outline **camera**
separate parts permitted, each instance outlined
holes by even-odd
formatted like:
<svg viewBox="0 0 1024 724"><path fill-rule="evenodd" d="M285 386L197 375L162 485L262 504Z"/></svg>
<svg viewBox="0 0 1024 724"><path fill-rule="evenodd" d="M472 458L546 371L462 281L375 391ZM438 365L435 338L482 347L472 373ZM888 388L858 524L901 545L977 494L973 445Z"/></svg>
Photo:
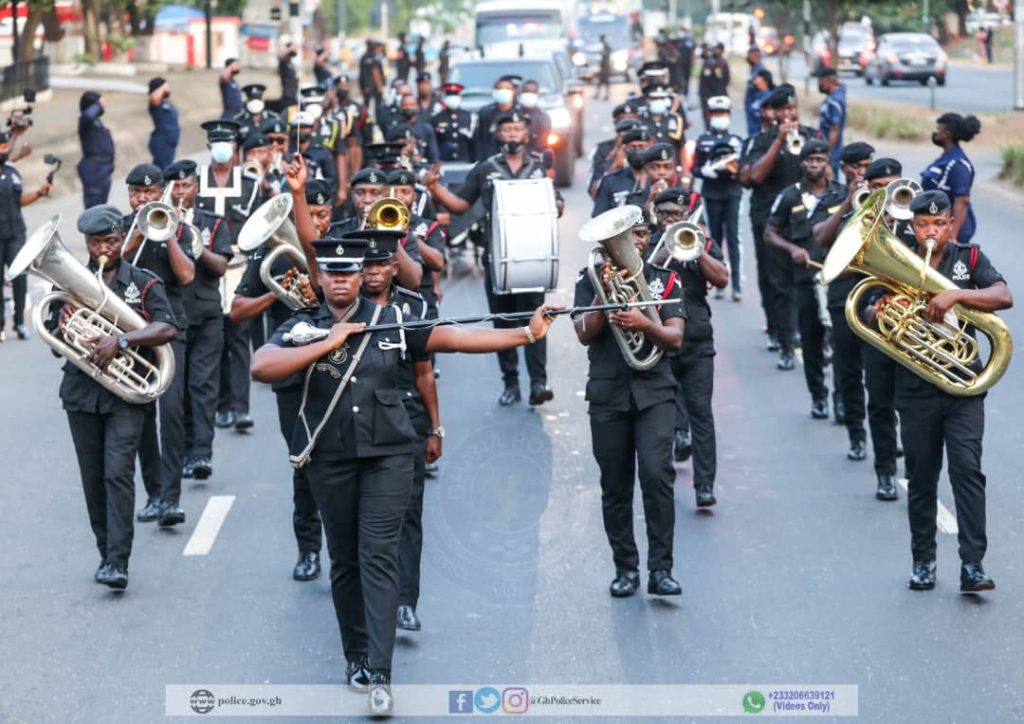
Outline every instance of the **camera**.
<svg viewBox="0 0 1024 724"><path fill-rule="evenodd" d="M25 108L17 108L13 110L7 120L7 127L12 130L25 130L33 125L33 119L30 117L33 110L32 104L36 101L36 93L35 89L25 89L23 96L25 104Z"/></svg>

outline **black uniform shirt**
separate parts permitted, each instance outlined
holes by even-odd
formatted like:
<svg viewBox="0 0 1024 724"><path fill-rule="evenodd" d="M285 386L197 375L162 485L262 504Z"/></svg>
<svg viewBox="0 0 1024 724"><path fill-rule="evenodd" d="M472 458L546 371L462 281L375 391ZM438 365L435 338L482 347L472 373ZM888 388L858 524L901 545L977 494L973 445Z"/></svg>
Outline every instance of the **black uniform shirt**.
<svg viewBox="0 0 1024 724"><path fill-rule="evenodd" d="M685 118L679 113L667 112L658 119L641 112L640 122L655 143L664 142L673 144L677 151L685 142Z"/></svg>
<svg viewBox="0 0 1024 724"><path fill-rule="evenodd" d="M430 123L433 128L437 141L440 160L467 162L474 160L473 151L473 139L476 129L476 117L464 109L449 109L445 108L431 118Z"/></svg>
<svg viewBox="0 0 1024 724"><path fill-rule="evenodd" d="M668 355L663 355L657 364L649 370L641 372L628 365L607 321L602 332L588 347L589 369L586 396L592 407L599 406L627 412L632 402L640 410L675 398L676 381L671 369ZM653 298L683 299L683 291L678 275L670 270L645 264L644 275ZM576 282L574 306L585 306L594 303L595 291L587 271L583 269ZM684 302L656 308L662 321L673 317L686 318L686 308Z"/></svg>
<svg viewBox="0 0 1024 724"><path fill-rule="evenodd" d="M855 272L847 272L842 274L828 285L827 300L828 309L838 309L843 308L849 295L857 284L866 277ZM902 220L895 222L893 229L896 236L911 249L916 249L916 237L913 231L910 221ZM846 196L842 193L837 192L833 195L822 199L819 209L827 203L831 204L824 210L825 215L819 218L817 211L812 223L817 224L836 211ZM868 299L873 304L881 293L873 294L870 290L862 298L861 312L865 306L864 300ZM850 211L842 218L838 233L841 234L854 212Z"/></svg>
<svg viewBox="0 0 1024 724"><path fill-rule="evenodd" d="M233 167L227 185L223 187L216 186L212 166L201 166L199 170L199 190L196 199L196 207L223 216L228 220L232 237L232 244L236 243L238 234L247 219L262 203L265 199L257 179L242 173L241 167Z"/></svg>
<svg viewBox="0 0 1024 724"><path fill-rule="evenodd" d="M616 171L608 174L602 178L597 190L591 215L595 217L609 209L624 205L631 194L641 190L631 167L624 166Z"/></svg>
<svg viewBox="0 0 1024 724"><path fill-rule="evenodd" d="M688 345L713 340L713 328L711 322L711 309L707 301L708 286L700 271L699 264L695 261L681 263L670 258L665 267L678 274L683 287L687 322L685 326L683 351L685 354ZM709 238L705 246L705 253L712 258L724 263L724 256L718 242ZM651 248L655 245L657 240L652 237Z"/></svg>
<svg viewBox="0 0 1024 724"><path fill-rule="evenodd" d="M409 235L413 237L416 243L417 253L419 253L419 244L425 244L444 255L445 249L445 244L443 228L438 221L414 215L411 219L409 227ZM436 306L436 298L434 292L434 286L433 273L424 266L421 285L417 291L425 300L428 306Z"/></svg>
<svg viewBox="0 0 1024 724"><path fill-rule="evenodd" d="M207 319L221 317L223 313L220 296L220 284L222 277L213 273L200 260L195 261L195 275L193 283L183 288L183 300L190 325L198 324ZM192 223L199 231L204 243L205 248L230 260L234 256L231 248L232 238L229 226L223 217L195 208ZM184 225L178 225L178 239L180 244L183 237ZM185 243L190 244L190 237L184 236Z"/></svg>
<svg viewBox="0 0 1024 724"><path fill-rule="evenodd" d="M800 181L786 188L776 199L772 207L769 224L779 229L782 236L791 243L807 250L813 260L821 261L824 257L824 250L813 242L812 230L818 208L829 199L834 197L842 191L840 185L830 180L822 197L816 196L805 187L804 183ZM799 284L810 283L817 270L810 266L803 266L794 268L794 281Z"/></svg>
<svg viewBox="0 0 1024 724"><path fill-rule="evenodd" d="M478 121L474 146L474 154L476 159L481 160L487 159L500 151L499 144L496 137L497 129L497 119L504 113L495 101L478 110ZM515 103L508 111L524 114L525 110Z"/></svg>
<svg viewBox="0 0 1024 724"><path fill-rule="evenodd" d="M189 323L183 297L183 289L174 272L169 259L170 255L168 244L180 244L185 255L191 258L191 251L188 247L188 242L179 241L181 234L180 224L177 236L165 242L156 242L147 239L142 242L140 248L127 261L133 261L139 269L151 272L163 283L163 289L170 304L179 329L185 329ZM133 213L122 218L122 227L126 235L136 217Z"/></svg>
<svg viewBox="0 0 1024 724"><path fill-rule="evenodd" d="M696 142L693 167L696 176L704 165L713 160L711 154L714 148L719 144L729 144L737 155L741 154L742 146L742 141L739 136L730 132L709 131L699 136ZM725 200L731 197L740 197L742 189L736 176L723 168L718 170L715 178L702 177L701 195L706 199L713 200Z"/></svg>
<svg viewBox="0 0 1024 724"><path fill-rule="evenodd" d="M782 190L800 180L802 173L798 156L790 153L782 147L773 167L764 182L753 186L750 201L750 218L762 224L767 218L774 200ZM747 139L740 163L741 167L751 167L765 155L775 139L777 131L774 127ZM809 128L801 125L800 132L805 139L814 137L814 132Z"/></svg>
<svg viewBox="0 0 1024 724"><path fill-rule="evenodd" d="M0 167L0 239L24 239L26 231L25 221L21 211L22 179L17 169L9 164L5 164Z"/></svg>
<svg viewBox="0 0 1024 724"><path fill-rule="evenodd" d="M612 138L598 143L593 153L591 171L588 185L592 185L600 181L603 176L610 165L609 156L615 147L616 139Z"/></svg>
<svg viewBox="0 0 1024 724"><path fill-rule="evenodd" d="M117 271L108 286L115 296L121 299L147 322L162 322L178 326L173 312L160 279L151 272L133 266L126 261L121 261ZM111 412L119 406L129 404L102 386L91 377L69 361L63 367L64 375L60 388L60 395L65 410L72 411L105 414ZM55 333L63 304L53 304L50 310L50 317L46 324L47 328ZM152 353L140 346L139 350L147 359L154 360ZM90 271L95 271L94 266L90 263Z"/></svg>

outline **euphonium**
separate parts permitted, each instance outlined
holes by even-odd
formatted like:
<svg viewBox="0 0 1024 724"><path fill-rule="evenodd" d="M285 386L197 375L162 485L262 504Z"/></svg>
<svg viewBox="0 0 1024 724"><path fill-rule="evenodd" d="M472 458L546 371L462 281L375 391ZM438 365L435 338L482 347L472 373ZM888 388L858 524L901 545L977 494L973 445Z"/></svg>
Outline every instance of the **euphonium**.
<svg viewBox="0 0 1024 724"><path fill-rule="evenodd" d="M102 268L95 274L73 256L58 234L61 215L57 214L31 236L8 269L7 278L12 279L26 272L31 272L47 280L62 290L49 293L36 303L33 313L33 323L42 340L109 391L129 403L144 404L153 401L166 391L174 376L174 358L167 344L151 348L156 361L151 363L134 348L119 352L106 369L101 369L87 360L92 351L91 338L130 332L145 327L147 322L127 304L111 292L102 279ZM56 336L45 327L44 318L53 302L70 304L76 308Z"/></svg>
<svg viewBox="0 0 1024 724"><path fill-rule="evenodd" d="M642 218L642 211L639 207L627 205L608 210L586 223L579 231L580 241L600 244L590 252L587 269L590 280L602 304L626 303L632 301L653 301L643 273L644 262L633 243L632 229ZM661 358L663 352L639 332L625 330L617 326L610 327L629 367L641 371L653 368ZM659 325L661 321L654 307L645 307L640 310ZM611 270L609 282L604 281L605 272Z"/></svg>
<svg viewBox="0 0 1024 724"><path fill-rule="evenodd" d="M365 228L377 229L407 230L411 219L411 213L408 206L394 197L385 197L375 202L367 211L365 215Z"/></svg>
<svg viewBox="0 0 1024 724"><path fill-rule="evenodd" d="M883 207L884 212L894 219L901 220L909 220L913 215L910 209L910 204L916 196L922 192L922 187L918 182L907 178L901 178L889 183L885 189L885 199Z"/></svg>
<svg viewBox="0 0 1024 724"><path fill-rule="evenodd" d="M260 277L266 287L271 290L280 301L294 311L308 307L308 303L301 289L301 277L308 277L308 265L294 226L290 219L293 202L291 194L279 194L254 211L239 232L238 245L240 251L248 253L265 243L272 248L261 262ZM288 255L292 263L301 273L287 288L272 276L272 267L281 255Z"/></svg>
<svg viewBox="0 0 1024 724"><path fill-rule="evenodd" d="M889 194L877 189L851 218L826 257L821 274L827 284L848 269L870 276L855 286L846 300L845 315L850 326L857 335L922 378L951 395L970 396L981 394L997 383L1007 369L1012 353L1012 337L1004 322L993 314L955 304L943 322L932 322L925 315L928 303L934 295L957 287L902 243L883 223L883 214ZM880 286L892 295L876 316L878 330L868 326L860 319L859 312L862 296L870 290ZM969 333L972 325L989 339L991 350L988 360L980 372L972 368L979 359L978 341Z"/></svg>

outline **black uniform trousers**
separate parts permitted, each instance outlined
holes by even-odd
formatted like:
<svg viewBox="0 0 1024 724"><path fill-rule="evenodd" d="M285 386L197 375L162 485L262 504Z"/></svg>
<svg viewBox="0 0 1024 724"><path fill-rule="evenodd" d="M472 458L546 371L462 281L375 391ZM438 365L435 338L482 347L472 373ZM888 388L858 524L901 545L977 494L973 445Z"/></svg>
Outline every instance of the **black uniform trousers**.
<svg viewBox="0 0 1024 724"><path fill-rule="evenodd" d="M293 487L293 528L300 556L309 552L319 553L322 547L322 522L310 486L306 468L294 468L292 477ZM287 446L291 443L301 404L302 388L298 386L275 391L281 433Z"/></svg>
<svg viewBox="0 0 1024 724"><path fill-rule="evenodd" d="M766 244L767 276L766 280L773 306L767 326L776 333L782 349L791 351L795 343L795 333L799 325L794 276L795 267L789 254Z"/></svg>
<svg viewBox="0 0 1024 724"><path fill-rule="evenodd" d="M917 561L935 560L936 556L937 485L942 470L944 445L949 463L949 475L954 497L958 529L959 555L963 562L981 562L987 549L985 499L986 478L981 469L982 443L984 428L984 396L956 397L941 393L923 397L896 397L896 404L901 420L901 431L908 469L908 508L913 559Z"/></svg>
<svg viewBox="0 0 1024 724"><path fill-rule="evenodd" d="M249 413L250 376L249 371L251 358L250 335L249 327L254 320L247 320L237 324L225 316L224 321L224 343L220 365L220 382L217 408L219 412Z"/></svg>
<svg viewBox="0 0 1024 724"><path fill-rule="evenodd" d="M633 401L628 412L591 404L590 413L592 447L600 470L603 520L617 571L634 571L639 569L639 555L633 532L633 499L635 480L639 476L648 537L648 571L671 569L675 513L674 504L674 485L675 473L672 461L674 402L668 400L639 411Z"/></svg>
<svg viewBox="0 0 1024 724"><path fill-rule="evenodd" d="M214 418L217 406L220 380L220 368L224 338L224 316L218 315L200 320L198 324L189 324L186 349L187 360L186 409L186 459L212 458L212 446L215 433Z"/></svg>
<svg viewBox="0 0 1024 724"><path fill-rule="evenodd" d="M11 282L13 295L13 324L18 325L24 324L24 314L27 289L27 274L21 274ZM18 253L21 249L25 240L23 236L18 235L0 238L0 272L4 272L9 269ZM5 312L6 306L0 298L0 329L4 329L6 325Z"/></svg>
<svg viewBox="0 0 1024 724"><path fill-rule="evenodd" d="M862 357L862 342L853 332L845 318L844 308L829 308L832 325L833 367L835 378L835 386L844 405L847 431L851 442L867 440L864 424L865 410L864 368Z"/></svg>
<svg viewBox="0 0 1024 724"><path fill-rule="evenodd" d="M413 473L412 486L402 528L398 552L398 566L399 580L398 605L407 605L416 608L420 592L420 574L422 554L423 533L422 516L425 485L425 444L429 423L420 399L407 399L405 406L418 438L413 451Z"/></svg>
<svg viewBox="0 0 1024 724"><path fill-rule="evenodd" d="M485 287L490 313L507 313L532 311L544 303L544 292L535 292L511 294L495 294L488 269ZM546 338L525 346L524 353L528 373L532 384L546 385ZM496 352L503 379L506 385L517 385L519 376L518 365L518 348L514 348ZM514 321L494 320L493 324L496 329L524 326L525 320Z"/></svg>
<svg viewBox="0 0 1024 724"><path fill-rule="evenodd" d="M794 266L790 260L787 267L778 264L779 282L776 312L776 330L783 350L792 352L794 335L792 317L794 306L800 333L803 356L803 366L806 384L813 400L822 400L829 396L824 377L824 358L823 349L825 330L820 317L820 311L813 281L794 283L793 278Z"/></svg>
<svg viewBox="0 0 1024 724"><path fill-rule="evenodd" d="M727 251L731 280L731 285L734 292L741 292L741 260L739 234L739 213L741 197L737 195L722 199L706 199L710 237L719 241Z"/></svg>
<svg viewBox="0 0 1024 724"><path fill-rule="evenodd" d="M862 358L864 363L865 379L868 396L867 413L875 460L874 464L876 473L892 475L897 474L897 433L896 428L895 389L896 361L862 341ZM905 460L906 465L909 472L909 460Z"/></svg>
<svg viewBox="0 0 1024 724"><path fill-rule="evenodd" d="M135 458L137 454L147 406L116 404L110 413L98 413L66 411L78 461L87 510L101 560L127 568L133 540L133 520L135 500L134 485Z"/></svg>
<svg viewBox="0 0 1024 724"><path fill-rule="evenodd" d="M765 315L767 329L771 334L777 331L774 324L775 306L775 289L772 283L772 250L768 248L764 236L766 225L764 221L756 221L752 219L752 231L757 269L757 278L762 307Z"/></svg>
<svg viewBox="0 0 1024 724"><path fill-rule="evenodd" d="M712 339L692 344L686 343L682 352L671 359L672 369L678 383L675 404L675 430L692 432L693 485L713 485L716 477L717 457L716 435L712 406L714 371L714 347Z"/></svg>
<svg viewBox="0 0 1024 724"><path fill-rule="evenodd" d="M413 472L413 455L408 454L336 461L324 460L315 454L307 469L310 486L323 519L331 565L331 588L345 656L348 661L356 661L368 654L370 668L390 670L396 631L395 619L398 595L397 552L403 520L408 504Z"/></svg>
<svg viewBox="0 0 1024 724"><path fill-rule="evenodd" d="M139 455L145 489L151 501L161 501L177 505L180 499L182 468L185 452L184 413L187 333L180 331L178 337L169 344L175 360L174 378L167 390L158 400L157 410L148 410L143 423ZM156 422L159 415L159 430Z"/></svg>

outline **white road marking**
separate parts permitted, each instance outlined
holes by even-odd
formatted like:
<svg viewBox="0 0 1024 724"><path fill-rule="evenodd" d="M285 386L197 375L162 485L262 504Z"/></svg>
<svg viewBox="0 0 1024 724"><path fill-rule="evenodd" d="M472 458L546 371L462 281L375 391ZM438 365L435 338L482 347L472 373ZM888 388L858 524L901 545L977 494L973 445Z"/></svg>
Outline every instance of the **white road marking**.
<svg viewBox="0 0 1024 724"><path fill-rule="evenodd" d="M940 532L952 535L958 534L958 527L956 521L955 515L945 506L941 500L937 500L937 527ZM898 478L897 481L900 487L907 493L908 488L908 480L905 478Z"/></svg>
<svg viewBox="0 0 1024 724"><path fill-rule="evenodd" d="M208 555L214 544L220 529L234 502L236 495L216 495L210 497L198 522L190 538L183 551L184 556Z"/></svg>

